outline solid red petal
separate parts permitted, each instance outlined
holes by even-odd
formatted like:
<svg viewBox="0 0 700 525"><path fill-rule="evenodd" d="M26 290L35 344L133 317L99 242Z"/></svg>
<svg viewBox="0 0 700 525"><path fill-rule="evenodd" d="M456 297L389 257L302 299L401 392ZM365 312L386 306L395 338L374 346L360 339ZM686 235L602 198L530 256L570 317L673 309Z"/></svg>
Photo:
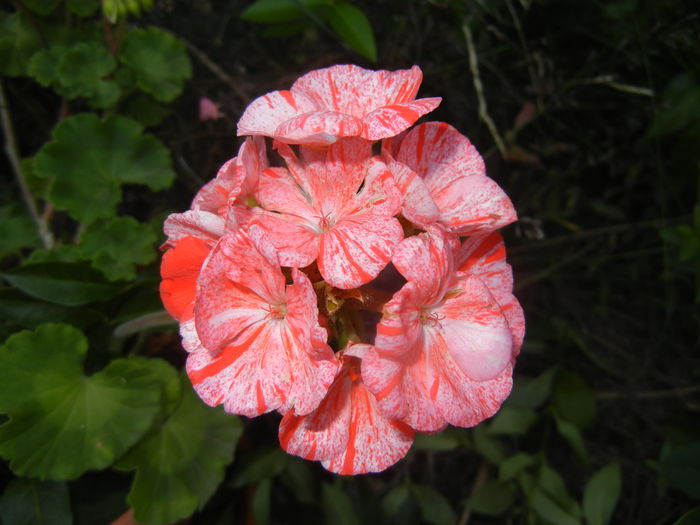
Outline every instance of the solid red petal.
<svg viewBox="0 0 700 525"><path fill-rule="evenodd" d="M361 134L363 138L373 141L395 136L407 129L416 122L419 118L435 109L440 103L442 99L438 97L433 98L426 98L399 104L387 105L379 107L368 114L362 119L363 129Z"/></svg>
<svg viewBox="0 0 700 525"><path fill-rule="evenodd" d="M180 321L190 319L193 314L193 308L196 292L196 281L203 263L211 250L210 246L202 240L194 237L184 237L163 255L161 266L161 274L160 295L165 308L171 316Z"/></svg>

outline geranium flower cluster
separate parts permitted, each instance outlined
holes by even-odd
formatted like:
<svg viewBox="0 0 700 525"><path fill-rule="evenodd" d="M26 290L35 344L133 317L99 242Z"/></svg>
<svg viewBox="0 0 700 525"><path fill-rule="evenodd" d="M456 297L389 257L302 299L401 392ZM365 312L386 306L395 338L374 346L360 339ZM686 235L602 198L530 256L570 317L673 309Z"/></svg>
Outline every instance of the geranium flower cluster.
<svg viewBox="0 0 700 525"><path fill-rule="evenodd" d="M313 71L299 78L288 91L271 92L253 101L238 123L238 135L249 135L238 152L195 197L189 210L166 219L161 295L168 312L179 321L190 380L204 403L222 406L227 412L253 417L275 410L282 414L278 440L287 452L320 462L330 471L342 474L378 472L392 465L407 453L416 432L437 432L450 424L469 428L495 413L511 390L513 365L524 335L524 315L512 292L512 274L498 229L517 219L511 201L485 173L484 161L469 140L446 123L428 122L409 128L441 102L439 98L415 99L423 75L418 67L399 71L369 71L350 64Z"/></svg>

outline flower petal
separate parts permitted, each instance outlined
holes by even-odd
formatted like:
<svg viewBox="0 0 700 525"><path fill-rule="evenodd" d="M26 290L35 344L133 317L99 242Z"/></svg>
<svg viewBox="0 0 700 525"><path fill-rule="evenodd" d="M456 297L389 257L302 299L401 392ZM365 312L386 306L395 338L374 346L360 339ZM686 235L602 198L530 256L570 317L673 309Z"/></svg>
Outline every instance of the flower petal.
<svg viewBox="0 0 700 525"><path fill-rule="evenodd" d="M312 111L292 118L280 124L275 131L273 136L277 139L289 144L303 144L309 146L323 146L332 144L342 137L350 137L360 135L363 129L362 123L357 117L332 111Z"/></svg>
<svg viewBox="0 0 700 525"><path fill-rule="evenodd" d="M246 215L248 221L262 228L265 232L268 239L276 249L280 264L289 267L301 268L309 265L317 258L319 251L319 235L306 220L295 215L269 212L260 208L253 208Z"/></svg>
<svg viewBox="0 0 700 525"><path fill-rule="evenodd" d="M238 122L237 131L237 136L248 135L259 135L275 137L275 133L280 124L297 116L317 109L314 103L302 93L293 93L289 91L273 91L255 99L246 109Z"/></svg>
<svg viewBox="0 0 700 525"><path fill-rule="evenodd" d="M287 412L280 426L280 443L287 452L314 460L322 460L325 468L338 474L351 475L384 470L406 455L413 441L413 431L403 423L389 420L382 415L373 396L362 384L360 372L361 360L347 353L342 358L343 366L323 401L315 411L307 416L299 417Z"/></svg>
<svg viewBox="0 0 700 525"><path fill-rule="evenodd" d="M512 295L513 280L512 269L506 262L506 256L505 247L501 235L495 231L489 234L474 236L465 241L458 250L455 256L459 271L477 276L489 289L500 306L507 320L512 332L513 342L513 354L517 355L523 342L525 330L525 321L522 309L516 298Z"/></svg>
<svg viewBox="0 0 700 525"><path fill-rule="evenodd" d="M190 210L183 213L169 215L164 224L164 232L168 239L166 245L173 246L181 239L188 236L196 237L208 243L213 246L218 240L225 233L226 225L225 219L213 213L200 210Z"/></svg>
<svg viewBox="0 0 700 525"><path fill-rule="evenodd" d="M485 176L485 168L483 160L469 140L452 127L444 123L431 122L417 126L403 138L397 156L397 160L407 165L424 179L432 197L441 212L440 220L450 231L464 235L469 235L491 231L505 226L517 218L510 199L494 181Z"/></svg>
<svg viewBox="0 0 700 525"><path fill-rule="evenodd" d="M184 237L165 253L163 257L160 271L162 280L160 286L160 293L163 304L170 315L181 322L192 318L196 291L196 280L204 261L211 251L211 247L204 241L195 237Z"/></svg>
<svg viewBox="0 0 700 525"><path fill-rule="evenodd" d="M362 119L363 129L361 134L363 138L374 141L395 136L408 128L412 125L422 116L432 111L440 104L442 99L439 97L421 99L410 102L399 104L387 105L376 109L368 114Z"/></svg>
<svg viewBox="0 0 700 525"><path fill-rule="evenodd" d="M427 306L442 299L450 282L449 278L453 272L452 254L448 248L445 234L437 227L429 227L427 232L403 240L396 249L392 257L392 262L397 269L408 281L416 284L425 294L425 305Z"/></svg>
<svg viewBox="0 0 700 525"><path fill-rule="evenodd" d="M395 246L400 242L403 236L403 231L397 219L372 213L345 216L330 230L322 234L320 238L318 265L319 270L326 281L333 286L345 289L355 288L374 279L389 262Z"/></svg>
<svg viewBox="0 0 700 525"><path fill-rule="evenodd" d="M395 182L404 199L401 212L404 217L413 223L424 228L429 225L434 223L440 218L440 212L422 178L407 166L390 158L388 166L394 177Z"/></svg>

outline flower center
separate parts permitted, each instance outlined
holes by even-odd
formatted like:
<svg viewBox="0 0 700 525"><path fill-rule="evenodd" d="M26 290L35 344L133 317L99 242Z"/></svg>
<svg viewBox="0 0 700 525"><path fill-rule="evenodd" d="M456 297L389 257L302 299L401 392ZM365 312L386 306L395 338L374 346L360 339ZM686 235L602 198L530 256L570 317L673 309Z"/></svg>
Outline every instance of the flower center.
<svg viewBox="0 0 700 525"><path fill-rule="evenodd" d="M287 313L287 304L280 304L278 305L268 305L265 309L268 313L267 318L271 319L275 319L277 320L285 318Z"/></svg>
<svg viewBox="0 0 700 525"><path fill-rule="evenodd" d="M434 328L442 328L441 321L445 319L445 315L440 313L423 311L421 315L421 320L424 324L428 324Z"/></svg>

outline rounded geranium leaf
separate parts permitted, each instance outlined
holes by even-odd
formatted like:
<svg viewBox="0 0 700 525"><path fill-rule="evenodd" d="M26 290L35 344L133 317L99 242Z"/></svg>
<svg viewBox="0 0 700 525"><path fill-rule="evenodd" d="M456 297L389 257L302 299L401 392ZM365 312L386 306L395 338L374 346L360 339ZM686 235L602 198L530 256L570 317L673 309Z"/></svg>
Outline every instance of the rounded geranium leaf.
<svg viewBox="0 0 700 525"><path fill-rule="evenodd" d="M15 474L43 479L67 480L75 478L88 470L105 468L126 452L146 432L161 409L162 385L154 379L153 370L140 359L118 359L93 376L84 376L82 364L87 351L87 340L81 332L71 326L59 324L41 325L35 332L26 331L13 335L0 349L0 409L9 415L9 420L0 427L0 455L10 461L10 465Z"/></svg>
<svg viewBox="0 0 700 525"><path fill-rule="evenodd" d="M109 280L132 279L136 276L136 265L149 263L155 259L156 253L154 246L156 242L156 235L148 225L141 224L131 217L120 217L94 223L86 230L81 239L79 247L82 256L92 260L93 266L101 271ZM123 249L128 245L128 250Z"/></svg>
<svg viewBox="0 0 700 525"><path fill-rule="evenodd" d="M44 86L47 87L56 81L56 71L62 56L67 52L68 48L62 45L55 45L47 49L43 49L32 56L28 64L27 73Z"/></svg>
<svg viewBox="0 0 700 525"><path fill-rule="evenodd" d="M53 132L53 140L44 146L35 157L34 169L38 176L54 179L47 198L59 209L64 210L80 222L89 223L99 218L108 218L114 215L116 206L121 199L121 183L144 184L155 190L166 188L174 177L167 149L154 137L142 133L142 126L129 118L112 115L103 120L92 114L79 114L66 119L56 126Z"/></svg>
<svg viewBox="0 0 700 525"><path fill-rule="evenodd" d="M3 523L21 525L72 525L73 521L68 487L66 483L60 482L39 481L30 479L17 478L8 484L0 498L0 518Z"/></svg>
<svg viewBox="0 0 700 525"><path fill-rule="evenodd" d="M0 73L10 76L19 76L25 74L30 60L33 54L41 49L41 42L37 33L19 13L10 14L5 12L0 12Z"/></svg>
<svg viewBox="0 0 700 525"><path fill-rule="evenodd" d="M153 27L145 30L139 29L131 31L126 35L119 58L125 65L133 70L137 78L139 88L148 93L161 102L169 102L176 98L182 91L184 81L191 76L191 65L183 43L167 32L157 28Z"/></svg>
<svg viewBox="0 0 700 525"><path fill-rule="evenodd" d="M60 91L70 98L81 97L90 99L96 96L99 92L102 79L114 71L117 65L115 60L105 47L88 43L80 43L72 47L60 56L60 60L55 70L56 78ZM111 103L117 102L114 98Z"/></svg>
<svg viewBox="0 0 700 525"><path fill-rule="evenodd" d="M184 375L182 381L182 396L169 417L149 434L116 464L117 468L127 470L136 469L136 475L127 499L134 510L134 519L141 523L171 523L188 516L206 503L223 479L225 467L231 462L236 444L242 432L242 425L239 418L225 414L222 409L214 409L204 406L193 392Z"/></svg>

